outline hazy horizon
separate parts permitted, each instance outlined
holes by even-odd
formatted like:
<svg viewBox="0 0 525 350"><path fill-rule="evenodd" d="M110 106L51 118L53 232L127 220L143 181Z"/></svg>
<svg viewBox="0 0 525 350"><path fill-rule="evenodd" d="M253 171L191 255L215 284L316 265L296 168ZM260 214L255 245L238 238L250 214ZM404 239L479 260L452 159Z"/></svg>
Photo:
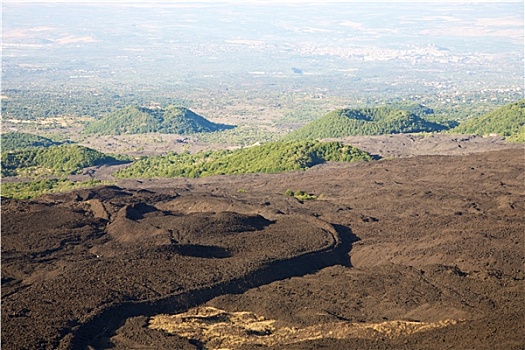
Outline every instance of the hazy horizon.
<svg viewBox="0 0 525 350"><path fill-rule="evenodd" d="M403 98L441 103L454 100L463 104L475 99L500 104L523 97L523 2L329 2L297 3L173 2L51 3L3 2L2 88L6 97L12 90L43 91L65 91L71 93L114 91L118 94L143 91L195 101L207 98L261 98L268 101L276 95L297 94L361 101L372 98L375 102Z"/></svg>

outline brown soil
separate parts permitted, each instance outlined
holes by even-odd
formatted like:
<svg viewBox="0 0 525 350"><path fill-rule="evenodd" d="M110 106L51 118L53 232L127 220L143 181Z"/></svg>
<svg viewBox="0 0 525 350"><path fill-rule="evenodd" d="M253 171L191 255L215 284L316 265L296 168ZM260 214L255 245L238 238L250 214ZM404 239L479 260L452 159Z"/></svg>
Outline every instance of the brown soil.
<svg viewBox="0 0 525 350"><path fill-rule="evenodd" d="M2 349L322 349L441 349L521 349L525 348L525 253L523 237L525 230L525 152L519 148L450 156L433 155L362 163L320 165L307 171L268 175L221 176L194 180L190 179L123 181L116 186L45 196L33 201L2 200ZM318 200L301 202L283 194L287 189L307 191L318 196Z"/></svg>
<svg viewBox="0 0 525 350"><path fill-rule="evenodd" d="M478 135L429 134L419 133L417 134L396 134L372 136L351 136L344 138L338 140L351 144L372 154L385 158L389 158L410 157L420 155L465 155L473 153L512 148L522 148L522 145L518 144L508 143L501 137L485 137Z"/></svg>
<svg viewBox="0 0 525 350"><path fill-rule="evenodd" d="M162 155L171 152L175 152L180 153L186 151L193 153L205 150L210 150L234 148L236 146L225 144L216 144L200 142L194 136L188 136L172 134L166 134L151 133L147 134L115 135L108 136L94 135L78 138L78 135L72 135L82 146L93 148L105 153L124 154L136 157L148 155Z"/></svg>

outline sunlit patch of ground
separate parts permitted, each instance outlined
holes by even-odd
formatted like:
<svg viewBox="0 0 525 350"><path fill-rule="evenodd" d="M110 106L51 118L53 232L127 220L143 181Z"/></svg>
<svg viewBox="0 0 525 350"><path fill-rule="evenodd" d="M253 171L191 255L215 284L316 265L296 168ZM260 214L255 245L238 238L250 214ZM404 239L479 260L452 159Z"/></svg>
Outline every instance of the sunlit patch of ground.
<svg viewBox="0 0 525 350"><path fill-rule="evenodd" d="M236 349L243 345L263 345L267 346L291 344L304 341L325 338L343 339L354 338L361 338L370 339L382 337L393 338L457 324L458 320L444 320L437 322L415 322L398 320L375 323L332 322L301 328L295 327L276 327L276 320L267 319L251 312L229 312L219 309L205 306L191 309L187 312L174 315L158 315L150 319L149 328L161 330L190 339L199 341L209 349Z"/></svg>

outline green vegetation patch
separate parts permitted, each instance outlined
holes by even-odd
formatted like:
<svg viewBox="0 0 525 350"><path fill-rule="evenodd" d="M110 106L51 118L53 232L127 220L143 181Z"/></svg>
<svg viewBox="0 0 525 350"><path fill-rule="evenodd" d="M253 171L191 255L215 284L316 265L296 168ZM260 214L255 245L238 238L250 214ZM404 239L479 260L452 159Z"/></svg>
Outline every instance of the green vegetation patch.
<svg viewBox="0 0 525 350"><path fill-rule="evenodd" d="M341 109L333 111L295 131L285 136L285 139L312 139L335 138L356 135L373 135L403 133L430 132L446 130L447 126L426 120L406 110L402 110L384 106L382 107L359 109Z"/></svg>
<svg viewBox="0 0 525 350"><path fill-rule="evenodd" d="M129 167L119 171L114 175L124 178L134 177L139 178L164 177L187 177L194 178L214 175L260 173L276 173L294 170L303 170L326 161L347 162L362 160L367 161L372 159L369 154L352 146L338 142L296 141L280 141L231 151L227 150L201 152L194 154L185 153L179 154L172 153L165 156L149 157L137 161Z"/></svg>
<svg viewBox="0 0 525 350"><path fill-rule="evenodd" d="M428 116L434 114L434 110L424 105L406 101L402 102L399 102L390 104L390 107L401 110L407 111L417 116L422 117Z"/></svg>
<svg viewBox="0 0 525 350"><path fill-rule="evenodd" d="M525 99L503 106L483 115L479 117L472 118L462 123L451 131L452 133L485 135L496 134L504 137L510 141L519 142L525 142Z"/></svg>
<svg viewBox="0 0 525 350"><path fill-rule="evenodd" d="M318 198L317 196L304 191L303 190L293 191L291 189L287 189L284 194L288 196L290 196L294 197L300 201L311 200L315 200Z"/></svg>
<svg viewBox="0 0 525 350"><path fill-rule="evenodd" d="M61 144L60 142L56 142L48 138L40 136L34 134L19 132L9 132L1 134L1 144L2 152L12 151L14 150L30 148L41 147L48 147Z"/></svg>
<svg viewBox="0 0 525 350"><path fill-rule="evenodd" d="M219 131L234 128L234 126L222 124L214 123L195 113L188 109L182 107L170 106L163 108L152 108L133 106L128 106L118 111L110 113L100 120L91 123L84 128L84 133L91 134L111 135L153 133L154 132L170 134L188 134Z"/></svg>
<svg viewBox="0 0 525 350"><path fill-rule="evenodd" d="M518 130L517 132L507 137L506 138L507 141L519 143L525 143L525 125L522 125Z"/></svg>
<svg viewBox="0 0 525 350"><path fill-rule="evenodd" d="M84 168L108 163L119 162L117 158L80 145L60 145L47 148L32 148L1 153L1 161L2 167L1 172L2 176L40 176L77 174Z"/></svg>
<svg viewBox="0 0 525 350"><path fill-rule="evenodd" d="M30 199L44 194L58 192L68 191L74 189L92 187L102 185L107 185L110 183L97 180L91 180L83 182L75 182L64 179L47 179L43 180L40 180L28 182L10 183L2 183L1 187L2 197L20 199Z"/></svg>

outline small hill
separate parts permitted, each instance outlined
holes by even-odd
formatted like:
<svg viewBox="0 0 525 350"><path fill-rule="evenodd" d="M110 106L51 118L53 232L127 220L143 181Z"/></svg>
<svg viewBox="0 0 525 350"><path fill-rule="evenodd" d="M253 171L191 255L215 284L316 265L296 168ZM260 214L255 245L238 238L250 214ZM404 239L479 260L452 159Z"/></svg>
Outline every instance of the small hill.
<svg viewBox="0 0 525 350"><path fill-rule="evenodd" d="M60 145L47 148L31 148L6 152L2 152L1 157L2 168L1 173L2 176L15 176L20 175L24 176L47 175L63 175L76 174L86 167L115 162L119 161L113 157L89 148L78 145Z"/></svg>
<svg viewBox="0 0 525 350"><path fill-rule="evenodd" d="M367 108L363 109L341 109L333 111L295 131L287 135L284 139L311 139L334 138L358 135L373 135L403 133L430 132L441 131L447 128L446 126L428 121L406 110L402 110L390 107L382 106L384 107Z"/></svg>
<svg viewBox="0 0 525 350"><path fill-rule="evenodd" d="M453 133L466 134L476 134L483 135L496 134L504 137L512 141L525 142L525 99L505 105L481 116L469 119L450 131Z"/></svg>
<svg viewBox="0 0 525 350"><path fill-rule="evenodd" d="M49 147L55 145L59 145L61 142L56 142L48 138L28 133L18 132L9 132L1 134L1 144L2 152L11 151L19 149L33 148L38 147Z"/></svg>
<svg viewBox="0 0 525 350"><path fill-rule="evenodd" d="M84 129L84 133L91 134L113 135L128 134L137 134L154 132L170 134L189 134L207 132L211 132L234 128L236 126L214 123L208 120L186 108L173 106L168 106L162 109L153 109L144 107L132 106L128 106L118 111L110 113L101 119L90 124Z"/></svg>
<svg viewBox="0 0 525 350"><path fill-rule="evenodd" d="M131 166L116 173L120 177L137 177L141 178L156 177L189 177L194 178L214 175L260 173L275 173L293 170L302 170L327 161L346 162L361 160L372 160L371 156L367 153L354 147L337 142L297 141L281 141L230 151L226 150L210 152L210 151L193 154L186 153L144 158L137 161Z"/></svg>

